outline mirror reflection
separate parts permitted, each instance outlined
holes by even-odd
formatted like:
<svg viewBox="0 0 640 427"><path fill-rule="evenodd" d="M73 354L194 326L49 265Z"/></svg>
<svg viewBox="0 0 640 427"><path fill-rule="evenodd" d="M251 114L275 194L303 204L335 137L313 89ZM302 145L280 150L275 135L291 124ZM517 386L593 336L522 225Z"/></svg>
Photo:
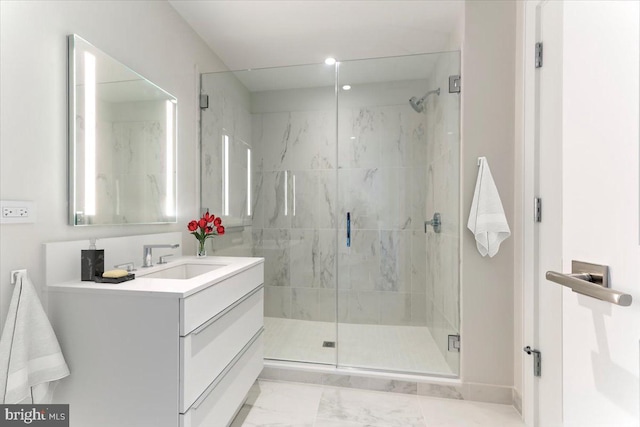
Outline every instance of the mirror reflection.
<svg viewBox="0 0 640 427"><path fill-rule="evenodd" d="M70 224L80 225L135 224L176 222L176 98L76 35L70 35L69 40L69 82Z"/></svg>

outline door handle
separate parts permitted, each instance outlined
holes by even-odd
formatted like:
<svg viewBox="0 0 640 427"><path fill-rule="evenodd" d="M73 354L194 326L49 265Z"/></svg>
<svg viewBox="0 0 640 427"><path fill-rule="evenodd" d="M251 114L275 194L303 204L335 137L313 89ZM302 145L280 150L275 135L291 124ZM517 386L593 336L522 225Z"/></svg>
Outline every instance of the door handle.
<svg viewBox="0 0 640 427"><path fill-rule="evenodd" d="M346 228L347 232L346 243L347 247L350 247L351 243L351 219L350 212L347 212L347 221Z"/></svg>

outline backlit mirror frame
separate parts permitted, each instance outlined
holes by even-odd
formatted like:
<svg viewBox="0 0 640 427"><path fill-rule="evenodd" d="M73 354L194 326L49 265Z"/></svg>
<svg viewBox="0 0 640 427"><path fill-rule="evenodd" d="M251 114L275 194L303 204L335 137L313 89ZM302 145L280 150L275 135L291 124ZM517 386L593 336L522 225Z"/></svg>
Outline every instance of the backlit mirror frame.
<svg viewBox="0 0 640 427"><path fill-rule="evenodd" d="M70 34L68 39L68 140L69 224L74 226L177 223L177 98L75 34Z"/></svg>

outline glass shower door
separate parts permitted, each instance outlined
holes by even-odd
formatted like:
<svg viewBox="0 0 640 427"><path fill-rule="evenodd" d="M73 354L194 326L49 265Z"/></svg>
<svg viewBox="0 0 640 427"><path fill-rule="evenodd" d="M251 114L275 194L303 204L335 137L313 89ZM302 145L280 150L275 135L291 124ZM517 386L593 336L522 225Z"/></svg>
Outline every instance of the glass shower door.
<svg viewBox="0 0 640 427"><path fill-rule="evenodd" d="M265 325L265 358L270 359L336 365L336 169L335 67L322 64L204 74L202 78L202 91L209 95L209 108L202 111L202 207L208 207L217 215L228 206L234 207L233 199L244 200L235 193L242 191L242 185L238 186L234 177L239 168L233 164L232 148L240 144L250 150L250 186L244 193L250 193L251 205L227 211L224 223L238 226L222 239L216 239L216 254L243 255L264 257Z"/></svg>
<svg viewBox="0 0 640 427"><path fill-rule="evenodd" d="M458 278L459 202L459 94L449 92L449 76L459 74L459 52L342 62L338 66L338 305L338 366L399 372L456 376L459 370L459 353L448 351L448 335L459 335L459 282ZM441 220L441 227L425 226L425 221L432 219L437 212Z"/></svg>

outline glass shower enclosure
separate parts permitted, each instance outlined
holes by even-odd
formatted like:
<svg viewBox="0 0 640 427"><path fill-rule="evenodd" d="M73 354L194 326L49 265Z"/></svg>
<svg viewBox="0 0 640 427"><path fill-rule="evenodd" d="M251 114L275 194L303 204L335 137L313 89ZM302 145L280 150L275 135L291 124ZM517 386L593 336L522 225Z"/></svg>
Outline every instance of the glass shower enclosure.
<svg viewBox="0 0 640 427"><path fill-rule="evenodd" d="M299 66L202 74L201 91L209 97L208 107L201 110L201 206L223 217L236 243L214 248L217 254L249 255L265 257L265 357L271 359L415 374L458 376L459 352L449 348L450 336L459 336L459 140L460 94L449 92L449 76L460 74L460 52L439 53Z"/></svg>

